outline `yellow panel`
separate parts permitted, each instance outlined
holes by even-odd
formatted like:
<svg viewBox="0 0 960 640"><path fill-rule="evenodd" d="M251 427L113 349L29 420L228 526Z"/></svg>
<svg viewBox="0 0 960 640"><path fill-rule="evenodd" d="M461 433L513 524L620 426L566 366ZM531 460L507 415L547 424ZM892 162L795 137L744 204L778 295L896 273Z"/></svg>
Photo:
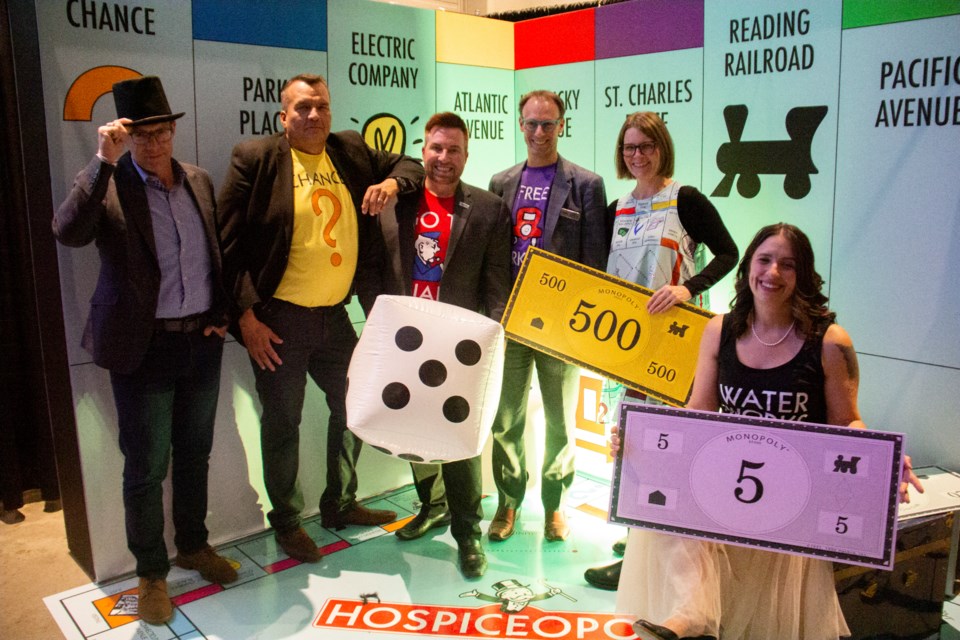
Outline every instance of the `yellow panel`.
<svg viewBox="0 0 960 640"><path fill-rule="evenodd" d="M436 62L507 69L514 70L514 23L451 12L440 11L436 12Z"/></svg>

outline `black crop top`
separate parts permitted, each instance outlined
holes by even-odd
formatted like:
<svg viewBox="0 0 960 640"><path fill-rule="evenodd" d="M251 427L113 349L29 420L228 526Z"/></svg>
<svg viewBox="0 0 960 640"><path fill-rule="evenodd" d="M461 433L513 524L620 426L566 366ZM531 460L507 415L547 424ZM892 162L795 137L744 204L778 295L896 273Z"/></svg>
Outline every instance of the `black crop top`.
<svg viewBox="0 0 960 640"><path fill-rule="evenodd" d="M744 365L739 361L736 351L736 337L731 334L729 313L723 318L718 359L718 389L721 412L755 417L780 419L825 424L827 417L824 384L825 377L821 361L823 334L808 339L797 354L785 364L769 369L755 369Z"/></svg>

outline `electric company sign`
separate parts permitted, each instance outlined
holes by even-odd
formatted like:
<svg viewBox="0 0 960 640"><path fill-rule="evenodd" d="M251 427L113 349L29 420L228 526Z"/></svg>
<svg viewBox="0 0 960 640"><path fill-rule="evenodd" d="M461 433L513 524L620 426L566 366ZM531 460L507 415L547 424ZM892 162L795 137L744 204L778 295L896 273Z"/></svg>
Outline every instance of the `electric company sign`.
<svg viewBox="0 0 960 640"><path fill-rule="evenodd" d="M606 640L631 640L637 637L631 629L632 620L610 614L585 612L545 611L529 605L520 612L507 613L497 604L475 607L423 605L339 599L328 599L314 621L313 627L354 631L445 637L523 639Z"/></svg>

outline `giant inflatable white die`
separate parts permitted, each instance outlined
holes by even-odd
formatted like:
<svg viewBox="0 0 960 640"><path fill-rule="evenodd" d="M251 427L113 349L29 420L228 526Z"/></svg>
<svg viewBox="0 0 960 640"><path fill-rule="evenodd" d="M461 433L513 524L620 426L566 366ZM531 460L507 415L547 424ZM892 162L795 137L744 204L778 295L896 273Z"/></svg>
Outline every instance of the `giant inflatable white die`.
<svg viewBox="0 0 960 640"><path fill-rule="evenodd" d="M503 367L504 333L500 324L477 313L449 304L406 296L381 296L377 299L364 327L349 367L346 404L348 427L361 439L381 452L413 462L444 462L469 458L480 454L491 429L499 398Z"/></svg>

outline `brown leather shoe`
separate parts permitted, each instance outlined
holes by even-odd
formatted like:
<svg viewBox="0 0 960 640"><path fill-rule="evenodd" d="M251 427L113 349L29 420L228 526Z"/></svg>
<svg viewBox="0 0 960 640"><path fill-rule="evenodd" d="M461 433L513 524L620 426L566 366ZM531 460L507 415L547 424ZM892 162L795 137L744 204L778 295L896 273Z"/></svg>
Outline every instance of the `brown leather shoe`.
<svg viewBox="0 0 960 640"><path fill-rule="evenodd" d="M335 515L327 514L321 516L321 523L325 528L339 530L348 525L373 526L380 526L395 521L397 516L396 512L385 510L370 509L356 502L347 509Z"/></svg>
<svg viewBox="0 0 960 640"><path fill-rule="evenodd" d="M174 563L178 566L185 569L198 571L203 578L209 582L223 584L232 583L238 579L237 572L228 560L218 555L212 547L208 546L200 551L190 554L178 553Z"/></svg>
<svg viewBox="0 0 960 640"><path fill-rule="evenodd" d="M566 539L570 532L569 526L567 524L563 511L557 511L547 512L545 517L544 536L548 541L561 541Z"/></svg>
<svg viewBox="0 0 960 640"><path fill-rule="evenodd" d="M138 587L138 616L145 622L152 625L161 625L171 620L174 614L173 605L168 595L166 579L162 578L153 579L140 577Z"/></svg>
<svg viewBox="0 0 960 640"><path fill-rule="evenodd" d="M288 556L301 562L310 563L315 563L322 559L323 555L311 537L310 538L302 527L289 531L277 532L275 534L277 541L283 550Z"/></svg>
<svg viewBox="0 0 960 640"><path fill-rule="evenodd" d="M499 506L495 515L489 527L488 532L489 539L493 541L503 541L512 536L515 530L515 522L518 514L518 510Z"/></svg>

